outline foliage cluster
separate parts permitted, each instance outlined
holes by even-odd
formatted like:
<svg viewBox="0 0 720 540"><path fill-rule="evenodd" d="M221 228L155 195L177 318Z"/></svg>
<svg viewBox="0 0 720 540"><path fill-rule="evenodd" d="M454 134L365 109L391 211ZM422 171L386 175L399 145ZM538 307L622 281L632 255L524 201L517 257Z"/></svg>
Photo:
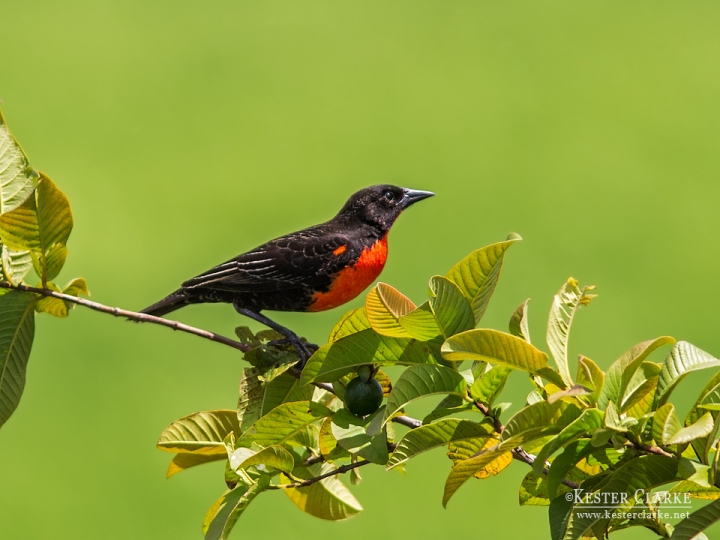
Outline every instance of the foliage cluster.
<svg viewBox="0 0 720 540"><path fill-rule="evenodd" d="M32 168L26 155L10 132L0 110L0 247L2 255L2 275L5 285L18 285L34 273L38 282L37 287L76 296L88 294L86 282L81 278L72 279L63 289L53 282L59 274L68 255L67 242L73 227L73 220L68 199L47 175ZM60 299L2 287L0 291L0 427L5 423L17 407L25 385L25 374L35 332L35 312L44 312L59 317L66 317L72 304Z"/></svg>
<svg viewBox="0 0 720 540"><path fill-rule="evenodd" d="M275 337L267 331L253 337L245 327L237 331L254 348L244 356L253 365L242 372L238 410L207 411L176 420L161 436L158 447L175 453L167 475L214 460L226 460L226 490L208 512L202 528L206 539L224 539L247 506L261 491L282 490L302 511L327 520L347 519L361 510L360 504L335 475L352 471L351 484L359 481L355 468L372 464L395 470L420 453L443 447L452 463L442 498L444 506L467 480L500 474L515 459L532 466L519 487L520 505L548 505L552 540L606 537L610 532L642 526L665 538L689 539L720 517L720 491L717 480L717 433L720 422L720 374L715 375L702 391L683 424L669 400L678 383L693 370L720 367L720 360L686 342L661 337L635 345L604 371L592 360L581 355L572 370L568 355L568 334L577 311L595 296L571 277L554 297L549 315L546 339L555 367L551 366L548 355L530 342L527 300L511 315L508 332L478 327L498 281L505 253L520 238L512 234L508 239L473 252L444 275L430 278L428 300L418 306L393 287L380 282L367 294L365 307L346 313L300 374L292 372L298 359L292 351L275 349L267 343ZM342 400L346 383L370 365L385 389L385 403L374 413L362 418L349 413ZM671 483L670 492L714 501L675 527L659 518L658 510L669 492L655 489ZM523 407L505 421L502 417L511 404L497 402L512 370L525 372L533 387ZM404 415L408 403L432 396L442 396L433 411L419 422ZM607 518L591 512L605 494L614 495L605 506L621 517ZM405 366L404 371L392 383L382 367ZM662 347L670 348L664 362L653 362L649 356ZM396 432L399 425L410 427L403 435Z"/></svg>

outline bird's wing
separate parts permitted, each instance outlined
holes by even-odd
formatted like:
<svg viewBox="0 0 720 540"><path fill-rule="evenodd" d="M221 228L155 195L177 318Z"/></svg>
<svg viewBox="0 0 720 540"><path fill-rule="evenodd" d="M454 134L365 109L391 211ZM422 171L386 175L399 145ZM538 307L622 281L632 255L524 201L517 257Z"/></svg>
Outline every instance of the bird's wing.
<svg viewBox="0 0 720 540"><path fill-rule="evenodd" d="M234 292L253 292L287 290L318 284L332 274L348 264L356 250L347 235L336 233L327 233L321 234L311 229L291 234L267 243L211 269L204 273L183 283L183 288L194 289L210 289Z"/></svg>

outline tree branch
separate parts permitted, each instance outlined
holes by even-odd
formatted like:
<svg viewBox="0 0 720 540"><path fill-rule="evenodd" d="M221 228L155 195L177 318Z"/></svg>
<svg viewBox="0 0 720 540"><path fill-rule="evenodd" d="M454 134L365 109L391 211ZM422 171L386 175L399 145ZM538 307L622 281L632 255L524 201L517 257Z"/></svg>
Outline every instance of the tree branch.
<svg viewBox="0 0 720 540"><path fill-rule="evenodd" d="M175 321L146 314L108 306L82 298L47 289L28 286L23 284L14 284L4 281L0 281L0 288L23 291L38 294L42 296L55 298L91 309L100 312L135 321L155 324L190 334L234 348L243 352L247 352L253 348L249 345L215 333L194 327ZM361 461L339 467L334 470L320 476L305 481L286 485L282 487L304 487L310 485L330 476L341 474L372 462L366 461ZM482 403L475 401L475 405L484 415L493 420L497 432L501 434L503 426L499 419L493 415L489 408ZM415 429L423 425L421 421L407 416L396 416L392 421L410 428ZM536 458L519 447L512 450L514 458L531 465ZM672 456L658 447L641 446L641 450L661 455ZM312 384L334 394L334 389L330 383L319 383ZM300 379L301 371L292 367L288 372ZM580 487L575 483L563 479L564 484L574 488ZM319 456L312 461L315 463L323 461L322 456ZM546 467L543 472L547 474Z"/></svg>
<svg viewBox="0 0 720 540"><path fill-rule="evenodd" d="M0 288L10 289L34 293L47 297L55 298L86 307L93 310L112 315L116 317L121 317L138 322L145 322L167 327L179 331L191 334L234 348L243 352L247 352L253 347L249 345L218 334L190 326L179 322L150 315L107 306L96 302L46 289L28 286L21 284L16 285L5 281L0 281Z"/></svg>
<svg viewBox="0 0 720 540"><path fill-rule="evenodd" d="M495 431L500 434L504 431L504 426L498 417L494 415L487 405L474 399L473 401L475 407L484 415L493 421ZM513 458L517 460L532 466L536 460L536 456L527 452L520 446L512 449L511 451ZM567 486L575 489L579 489L579 484L575 482L563 478L562 483ZM548 467L543 467L543 474L547 475L549 471Z"/></svg>

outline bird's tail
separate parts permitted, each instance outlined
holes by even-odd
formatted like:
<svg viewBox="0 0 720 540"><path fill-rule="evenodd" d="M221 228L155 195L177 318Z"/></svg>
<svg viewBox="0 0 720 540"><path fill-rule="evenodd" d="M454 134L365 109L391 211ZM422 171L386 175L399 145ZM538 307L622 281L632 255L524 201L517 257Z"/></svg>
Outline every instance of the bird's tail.
<svg viewBox="0 0 720 540"><path fill-rule="evenodd" d="M167 314L190 304L188 295L181 289L179 289L161 300L142 310L140 313L161 317Z"/></svg>

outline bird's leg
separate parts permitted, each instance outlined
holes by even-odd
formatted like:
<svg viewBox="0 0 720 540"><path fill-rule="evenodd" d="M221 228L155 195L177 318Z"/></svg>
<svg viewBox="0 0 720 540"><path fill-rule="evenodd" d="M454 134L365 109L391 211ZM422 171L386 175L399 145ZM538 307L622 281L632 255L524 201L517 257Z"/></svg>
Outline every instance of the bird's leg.
<svg viewBox="0 0 720 540"><path fill-rule="evenodd" d="M259 322L281 334L296 350L300 358L300 369L302 369L312 354L307 344L303 342L299 336L291 330L279 324L257 312L240 306L234 303L234 307L238 313Z"/></svg>

